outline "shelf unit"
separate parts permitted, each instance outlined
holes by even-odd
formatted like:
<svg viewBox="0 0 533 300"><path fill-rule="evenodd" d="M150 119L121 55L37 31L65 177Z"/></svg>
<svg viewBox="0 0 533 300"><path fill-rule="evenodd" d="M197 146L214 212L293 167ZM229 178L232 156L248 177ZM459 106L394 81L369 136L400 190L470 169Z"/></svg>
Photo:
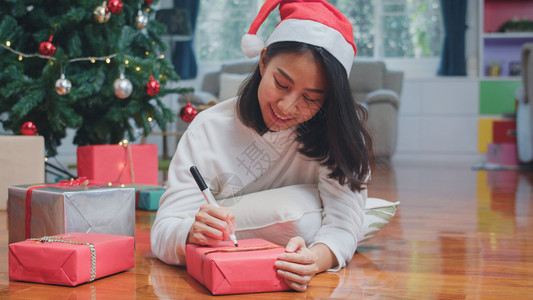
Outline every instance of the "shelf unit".
<svg viewBox="0 0 533 300"><path fill-rule="evenodd" d="M486 152L488 143L492 143L492 130L494 124L516 113L515 91L522 84L520 74L521 53L523 44L533 41L533 32L500 32L500 27L506 22L516 18L533 20L533 1L529 0L479 0L479 22L478 27L480 31L479 38L478 68L479 80L479 115L478 138L479 152Z"/></svg>
<svg viewBox="0 0 533 300"><path fill-rule="evenodd" d="M481 79L497 77L517 77L514 79L519 80L518 72L521 58L521 48L524 43L533 42L533 32L498 32L502 24L514 18L527 18L533 21L533 1L517 0L480 0L480 19L479 27L481 31L479 43L479 72ZM498 65L500 71L498 76L490 76L489 67L492 65Z"/></svg>

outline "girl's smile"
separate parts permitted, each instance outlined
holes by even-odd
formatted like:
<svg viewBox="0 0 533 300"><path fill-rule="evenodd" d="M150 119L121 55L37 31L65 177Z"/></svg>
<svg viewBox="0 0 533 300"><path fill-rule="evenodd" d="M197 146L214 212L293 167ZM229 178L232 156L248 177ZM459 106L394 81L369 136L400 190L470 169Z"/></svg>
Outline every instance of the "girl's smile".
<svg viewBox="0 0 533 300"><path fill-rule="evenodd" d="M271 105L270 108L270 109L273 116L272 117L277 121L275 122L282 123L286 123L292 120L292 118L284 118L277 114L272 107Z"/></svg>

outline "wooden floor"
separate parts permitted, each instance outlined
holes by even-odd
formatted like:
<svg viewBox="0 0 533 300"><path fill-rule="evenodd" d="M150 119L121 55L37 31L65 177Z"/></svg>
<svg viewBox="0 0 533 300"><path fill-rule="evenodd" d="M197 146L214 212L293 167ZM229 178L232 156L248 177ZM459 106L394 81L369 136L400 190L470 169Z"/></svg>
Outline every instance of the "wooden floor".
<svg viewBox="0 0 533 300"><path fill-rule="evenodd" d="M389 165L379 165L369 192L371 196L402 202L393 221L375 237L362 246L346 268L337 273L323 273L316 276L305 293L285 292L227 296L245 299L339 298L362 299L524 299L533 297L533 172L491 171L472 171L470 163L425 163L413 161L394 161ZM149 244L149 230L155 213L137 211L137 232L136 265L134 269L73 288L8 281L6 213L0 211L0 298L19 299L49 298L54 299L143 299L212 298L210 293L189 276L184 268L168 266L153 257Z"/></svg>

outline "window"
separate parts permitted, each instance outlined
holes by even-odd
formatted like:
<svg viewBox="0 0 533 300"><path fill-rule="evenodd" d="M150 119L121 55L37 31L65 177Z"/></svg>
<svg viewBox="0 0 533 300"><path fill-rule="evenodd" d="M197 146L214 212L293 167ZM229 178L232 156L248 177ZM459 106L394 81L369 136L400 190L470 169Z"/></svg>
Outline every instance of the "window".
<svg viewBox="0 0 533 300"><path fill-rule="evenodd" d="M440 56L443 36L443 28L439 0L330 0L329 2L343 12L353 25L355 41L358 48L357 57L384 58L430 58ZM209 62L233 60L243 58L240 48L240 42L242 35L246 33L251 22L264 1L260 0L201 0L200 10L198 18L195 45L199 61ZM279 13L277 8L262 26L258 34L266 39L279 20Z"/></svg>
<svg viewBox="0 0 533 300"><path fill-rule="evenodd" d="M256 0L201 0L199 14L197 19L197 23L195 41L195 47L197 56L200 61L223 61L241 58L243 57L240 47L241 36L246 33L251 22L255 17L259 7Z"/></svg>

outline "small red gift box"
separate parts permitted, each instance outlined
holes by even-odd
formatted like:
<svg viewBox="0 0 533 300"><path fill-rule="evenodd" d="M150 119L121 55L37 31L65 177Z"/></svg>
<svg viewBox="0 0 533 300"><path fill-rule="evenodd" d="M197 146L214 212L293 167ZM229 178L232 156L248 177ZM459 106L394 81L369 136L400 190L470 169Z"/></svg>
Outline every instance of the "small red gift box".
<svg viewBox="0 0 533 300"><path fill-rule="evenodd" d="M249 239L247 240L238 240L239 247L235 247L232 242L224 242L216 247L207 247L190 244L186 245L186 260L188 273L208 289L215 295L282 291L290 289L283 279L277 275L274 263L277 259L278 255L285 252L284 248L264 240L260 239Z"/></svg>
<svg viewBox="0 0 533 300"><path fill-rule="evenodd" d="M504 143L500 144L496 143L491 143L488 145L487 158L487 163L509 166L519 166L518 155L517 144L513 143Z"/></svg>
<svg viewBox="0 0 533 300"><path fill-rule="evenodd" d="M124 145L97 145L81 146L77 148L77 166L78 176L107 183L134 184L158 185L158 154L157 145L153 144Z"/></svg>
<svg viewBox="0 0 533 300"><path fill-rule="evenodd" d="M47 236L40 239L33 239L15 243L9 244L9 279L14 280L51 284L74 286L106 276L130 269L134 267L134 237L117 235L85 233L68 233L55 236Z"/></svg>
<svg viewBox="0 0 533 300"><path fill-rule="evenodd" d="M499 121L494 121L493 126L493 143L499 144L508 143L517 143L516 130L516 120L501 120Z"/></svg>

